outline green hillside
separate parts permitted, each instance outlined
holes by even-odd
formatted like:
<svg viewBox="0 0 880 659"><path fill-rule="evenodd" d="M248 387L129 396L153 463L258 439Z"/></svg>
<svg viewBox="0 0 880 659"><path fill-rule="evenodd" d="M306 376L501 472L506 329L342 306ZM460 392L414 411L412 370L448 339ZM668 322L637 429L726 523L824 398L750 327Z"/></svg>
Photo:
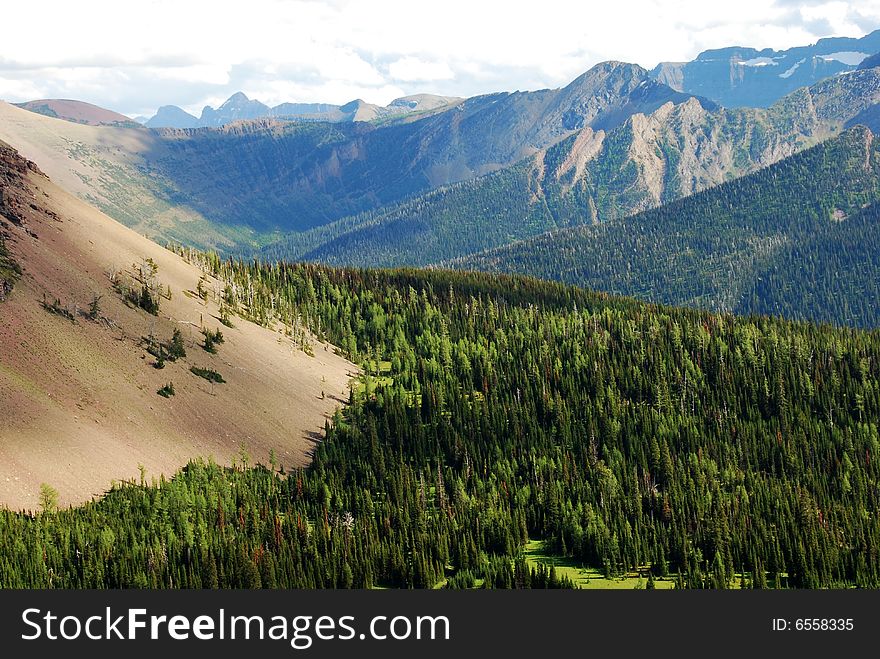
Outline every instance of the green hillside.
<svg viewBox="0 0 880 659"><path fill-rule="evenodd" d="M312 466L277 477L274 457L242 455L236 470L194 463L171 482L120 485L97 503L56 512L49 488L40 514L0 513L0 584L6 587L364 587L373 586L526 587L569 586L573 583L532 561L537 540L546 555L608 577L637 570L672 580L680 587L775 587L880 586L880 489L880 334L823 326L653 306L536 280L450 272L340 270L308 265L234 265L188 253L229 282L224 299L229 311L265 322L302 320L363 365L364 374L316 447Z"/></svg>
<svg viewBox="0 0 880 659"><path fill-rule="evenodd" d="M869 130L859 126L838 137L756 173L693 196L623 220L552 232L528 241L450 262L456 268L522 273L663 303L688 305L741 314L764 313L850 325L876 327L880 322L880 263L877 228L880 210L880 164L877 141Z"/></svg>

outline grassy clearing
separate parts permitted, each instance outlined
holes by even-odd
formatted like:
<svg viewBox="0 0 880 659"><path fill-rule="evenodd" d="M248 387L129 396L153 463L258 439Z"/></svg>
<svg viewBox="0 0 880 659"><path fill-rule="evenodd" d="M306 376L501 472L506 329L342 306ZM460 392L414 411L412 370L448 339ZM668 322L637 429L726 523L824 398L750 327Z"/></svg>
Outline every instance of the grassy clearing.
<svg viewBox="0 0 880 659"><path fill-rule="evenodd" d="M386 387L393 384L394 379L391 375L391 362L384 360L379 361L379 366L377 370L376 365L376 360L367 360L364 365L365 371L357 379L354 384L354 389L356 394L360 394L366 391L369 383L370 392L374 390L378 387Z"/></svg>
<svg viewBox="0 0 880 659"><path fill-rule="evenodd" d="M584 566L567 557L555 556L545 553L543 541L533 540L526 544L524 551L527 562L531 565L543 564L547 566L554 566L559 577L569 577L579 588L588 589L627 589L644 588L647 581L647 573L643 577L637 571L630 572L620 577L611 579L606 578L601 571L594 568ZM674 581L670 578L655 578L655 585L657 589L673 589Z"/></svg>

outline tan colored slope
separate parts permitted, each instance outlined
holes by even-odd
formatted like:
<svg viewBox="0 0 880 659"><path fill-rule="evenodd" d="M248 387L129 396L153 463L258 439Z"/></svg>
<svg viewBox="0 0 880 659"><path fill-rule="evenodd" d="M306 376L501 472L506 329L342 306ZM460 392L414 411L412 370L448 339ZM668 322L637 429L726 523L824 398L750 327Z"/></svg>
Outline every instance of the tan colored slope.
<svg viewBox="0 0 880 659"><path fill-rule="evenodd" d="M0 101L0 139L18 150L21 155L37 164L58 185L128 226L149 237L173 234L182 242L196 243L218 247L232 244L226 235L197 211L173 202L175 192L173 184L155 174L149 164L151 160L163 156L163 143L153 132L141 127L83 125L42 115Z"/></svg>
<svg viewBox="0 0 880 659"><path fill-rule="evenodd" d="M33 112L44 113L48 111L50 117L53 111L58 118L82 124L96 125L130 124L134 122L128 117L113 111L86 102L68 99L41 99L25 103L19 106Z"/></svg>
<svg viewBox="0 0 880 659"><path fill-rule="evenodd" d="M21 227L0 219L8 248L23 269L23 276L0 307L0 502L15 509L36 507L41 482L58 489L62 504L80 502L105 491L114 479L134 479L143 463L149 477L172 474L192 457L203 456L230 463L243 443L253 460L267 463L271 449L285 467L305 464L326 419L347 395L347 384L356 367L315 341L313 358L306 355L282 334L234 317L234 330L218 323L218 305L184 293L197 287L200 270L68 194L38 173L28 172L25 191L4 189L7 204L11 195L25 221ZM158 264L157 280L172 290L172 300L162 299L158 318L125 305L107 277L112 270L128 272L146 257ZM184 332L188 354L183 362L169 363L161 371L152 367L153 360L139 344L140 337L153 333L158 339L167 340L176 326ZM86 308L94 293L101 294L102 321L94 322L80 316L75 323L42 309L44 294L50 302L57 298L70 308ZM221 329L226 340L212 356L198 345L200 324ZM188 371L191 365L215 369L228 381L214 386ZM155 391L170 380L178 393L166 400Z"/></svg>

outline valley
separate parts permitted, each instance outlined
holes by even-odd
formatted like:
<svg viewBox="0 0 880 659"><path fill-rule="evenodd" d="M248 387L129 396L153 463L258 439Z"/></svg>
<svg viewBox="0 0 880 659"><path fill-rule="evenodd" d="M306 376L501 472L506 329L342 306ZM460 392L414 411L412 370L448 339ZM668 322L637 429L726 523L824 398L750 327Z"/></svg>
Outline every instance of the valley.
<svg viewBox="0 0 880 659"><path fill-rule="evenodd" d="M190 588L803 589L880 588L880 251L880 75L880 31L783 49L730 46L649 68L609 58L558 87L456 96L388 85L382 102L276 102L278 94L297 91L280 83L271 106L255 93L225 91L195 116L189 100L134 119L84 101L49 98L0 106L0 587L22 589ZM443 67L376 60L374 72L432 70L445 81Z"/></svg>

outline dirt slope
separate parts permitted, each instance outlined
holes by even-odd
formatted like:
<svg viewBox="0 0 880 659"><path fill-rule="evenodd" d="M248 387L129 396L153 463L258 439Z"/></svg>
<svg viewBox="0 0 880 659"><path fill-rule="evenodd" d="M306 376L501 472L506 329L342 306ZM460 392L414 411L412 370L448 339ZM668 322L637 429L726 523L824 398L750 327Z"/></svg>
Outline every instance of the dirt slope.
<svg viewBox="0 0 880 659"><path fill-rule="evenodd" d="M23 109L72 122L90 125L112 125L116 124L131 125L135 123L132 119L116 112L82 101L66 99L40 99L18 105Z"/></svg>
<svg viewBox="0 0 880 659"><path fill-rule="evenodd" d="M356 369L327 346L314 342L314 357L307 356L285 335L234 317L235 328L222 327L213 293L206 304L193 294L201 275L199 269L63 191L5 145L0 145L0 227L8 250L22 268L22 276L0 306L0 503L16 509L36 507L41 482L58 489L62 504L80 502L105 491L114 479L137 478L142 463L149 478L172 474L195 455L226 462L235 460L243 444L253 461L267 462L272 449L285 467L304 464L326 418L347 395L347 382ZM125 303L108 276L115 271L125 281L147 257L157 264L156 282L171 289L171 300L162 298L158 317ZM152 334L165 342L176 328L183 330L188 357L157 371L140 338ZM200 348L200 325L222 330L225 340L215 356ZM217 370L228 383L213 385L189 372L192 365ZM75 321L43 309L42 300L52 304L56 298L75 315ZM100 295L101 318L93 322L83 314L95 294ZM173 382L177 394L167 400L155 392L166 383ZM211 281L207 288L219 291L219 282Z"/></svg>

